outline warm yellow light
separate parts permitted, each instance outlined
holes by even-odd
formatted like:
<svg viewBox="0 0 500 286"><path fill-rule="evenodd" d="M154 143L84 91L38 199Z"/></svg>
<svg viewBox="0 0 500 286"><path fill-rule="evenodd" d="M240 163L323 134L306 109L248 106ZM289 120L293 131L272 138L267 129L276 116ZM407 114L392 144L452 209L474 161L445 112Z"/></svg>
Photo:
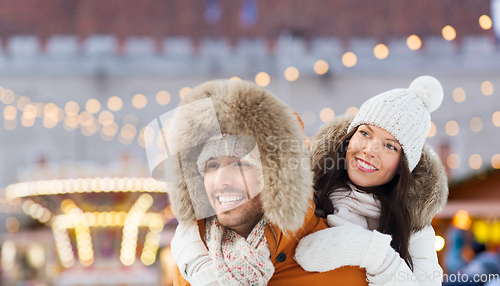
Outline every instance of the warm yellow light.
<svg viewBox="0 0 500 286"><path fill-rule="evenodd" d="M410 35L407 39L406 43L407 43L408 48L412 50L417 50L422 46L422 42L420 38L416 35Z"/></svg>
<svg viewBox="0 0 500 286"><path fill-rule="evenodd" d="M80 113L79 117L79 121L80 125L84 126L88 126L92 124L94 119L93 115L90 113L86 111L84 111Z"/></svg>
<svg viewBox="0 0 500 286"><path fill-rule="evenodd" d="M144 108L147 104L147 99L145 95L139 93L139 94L134 95L132 99L132 104L135 108L140 109Z"/></svg>
<svg viewBox="0 0 500 286"><path fill-rule="evenodd" d="M428 134L427 137L434 137L436 134L437 130L436 125L432 122L431 121L431 126Z"/></svg>
<svg viewBox="0 0 500 286"><path fill-rule="evenodd" d="M56 118L48 117L44 117L43 119L43 123L44 127L49 128L47 129L54 128L57 124L57 120Z"/></svg>
<svg viewBox="0 0 500 286"><path fill-rule="evenodd" d="M471 119L470 123L470 127L473 132L479 132L481 131L483 127L483 123L480 117L475 117Z"/></svg>
<svg viewBox="0 0 500 286"><path fill-rule="evenodd" d="M320 111L320 118L322 122L326 122L332 120L335 116L335 115L334 111L330 108L325 108Z"/></svg>
<svg viewBox="0 0 500 286"><path fill-rule="evenodd" d="M5 224L7 231L11 233L14 233L18 231L20 226L19 223L19 221L14 217L10 217L6 219Z"/></svg>
<svg viewBox="0 0 500 286"><path fill-rule="evenodd" d="M446 123L445 128L446 133L450 136L456 136L459 132L459 126L457 122L452 120Z"/></svg>
<svg viewBox="0 0 500 286"><path fill-rule="evenodd" d="M5 120L12 120L16 118L17 114L17 110L14 106L10 105L9 105L5 107L3 113Z"/></svg>
<svg viewBox="0 0 500 286"><path fill-rule="evenodd" d="M447 158L447 164L449 168L454 169L458 169L461 163L460 156L457 154L450 154Z"/></svg>
<svg viewBox="0 0 500 286"><path fill-rule="evenodd" d="M454 28L452 26L448 25L442 28L442 34L445 40L450 41L454 40L456 37L456 32Z"/></svg>
<svg viewBox="0 0 500 286"><path fill-rule="evenodd" d="M27 104L23 110L23 117L24 117L28 119L34 119L37 115L37 110L36 106L32 104Z"/></svg>
<svg viewBox="0 0 500 286"><path fill-rule="evenodd" d="M463 210L461 210L457 212L452 221L453 225L460 229L467 230L469 229L471 224L471 220L467 211Z"/></svg>
<svg viewBox="0 0 500 286"><path fill-rule="evenodd" d="M492 117L492 121L493 123L496 127L500 127L500 111L498 111L494 113Z"/></svg>
<svg viewBox="0 0 500 286"><path fill-rule="evenodd" d="M160 91L156 94L156 100L158 104L162 105L166 105L170 102L171 98L171 94L164 90Z"/></svg>
<svg viewBox="0 0 500 286"><path fill-rule="evenodd" d="M473 233L477 242L484 244L488 242L490 235L490 224L487 222L483 220L478 220L473 223L472 227Z"/></svg>
<svg viewBox="0 0 500 286"><path fill-rule="evenodd" d="M101 123L104 127L105 126L112 124L114 120L114 116L110 111L104 110L99 114L99 118L98 118L100 125Z"/></svg>
<svg viewBox="0 0 500 286"><path fill-rule="evenodd" d="M479 19L479 24L483 30L489 30L492 26L492 22L491 18L487 15L481 15Z"/></svg>
<svg viewBox="0 0 500 286"><path fill-rule="evenodd" d="M496 154L492 156L491 163L492 167L496 169L500 169L500 154Z"/></svg>
<svg viewBox="0 0 500 286"><path fill-rule="evenodd" d="M234 76L232 77L228 80L241 81L241 78L237 77L238 76Z"/></svg>
<svg viewBox="0 0 500 286"><path fill-rule="evenodd" d="M123 104L123 103L122 99L117 96L113 96L109 98L107 102L108 109L115 112L120 110L122 108Z"/></svg>
<svg viewBox="0 0 500 286"><path fill-rule="evenodd" d="M456 88L455 88L452 93L453 99L458 103L465 101L466 97L466 93L464 89L460 87Z"/></svg>
<svg viewBox="0 0 500 286"><path fill-rule="evenodd" d="M389 54L389 50L387 46L381 43L377 45L376 45L373 51L374 55L376 58L381 60L387 58Z"/></svg>
<svg viewBox="0 0 500 286"><path fill-rule="evenodd" d="M481 85L481 89L482 93L486 96L489 96L493 94L494 90L493 84L489 81L484 81Z"/></svg>
<svg viewBox="0 0 500 286"><path fill-rule="evenodd" d="M82 126L81 128L82 134L86 136L90 136L94 134L98 131L98 127L99 128L95 122L92 122L90 125L86 126Z"/></svg>
<svg viewBox="0 0 500 286"><path fill-rule="evenodd" d="M80 109L79 104L73 101L70 101L65 104L64 111L65 111L67 115L77 115Z"/></svg>
<svg viewBox="0 0 500 286"><path fill-rule="evenodd" d="M105 135L109 136L113 136L117 133L118 129L118 125L114 122L113 121L110 125L104 126L103 125L102 131Z"/></svg>
<svg viewBox="0 0 500 286"><path fill-rule="evenodd" d="M182 100L184 96L188 94L191 90L191 88L189 87L183 87L179 92L179 96L181 100Z"/></svg>
<svg viewBox="0 0 500 286"><path fill-rule="evenodd" d="M24 96L21 96L17 101L17 106L19 110L23 111L26 106L31 103L31 101L28 97Z"/></svg>
<svg viewBox="0 0 500 286"><path fill-rule="evenodd" d="M127 124L123 126L121 130L121 137L122 135L124 139L130 140L134 138L137 132L136 127L130 124Z"/></svg>
<svg viewBox="0 0 500 286"><path fill-rule="evenodd" d="M482 164L482 159L480 155L478 154L474 154L470 156L469 161L469 165L472 169L476 170L481 168Z"/></svg>
<svg viewBox="0 0 500 286"><path fill-rule="evenodd" d="M93 99L89 99L86 104L85 107L88 113L94 114L99 112L101 108L101 106L100 102L96 99L95 99L91 98Z"/></svg>
<svg viewBox="0 0 500 286"><path fill-rule="evenodd" d="M353 106L349 107L346 111L345 114L356 114L360 111L359 110L357 107Z"/></svg>
<svg viewBox="0 0 500 286"><path fill-rule="evenodd" d="M292 82L293 81L297 80L299 76L299 72L297 68L292 66L286 68L284 72L284 76L287 80Z"/></svg>
<svg viewBox="0 0 500 286"><path fill-rule="evenodd" d="M435 243L436 251L440 251L444 248L445 244L445 239L443 237L436 235L435 238Z"/></svg>
<svg viewBox="0 0 500 286"><path fill-rule="evenodd" d="M344 53L342 57L342 61L343 65L350 68L351 67L355 66L357 62L357 57L354 53L349 51L349 52Z"/></svg>
<svg viewBox="0 0 500 286"><path fill-rule="evenodd" d="M35 117L33 116L27 116L29 117L23 115L21 118L21 124L25 127L30 127L34 125L35 121Z"/></svg>
<svg viewBox="0 0 500 286"><path fill-rule="evenodd" d="M256 84L262 87L266 87L270 82L270 76L265 72L260 72L255 76L255 80Z"/></svg>
<svg viewBox="0 0 500 286"><path fill-rule="evenodd" d="M2 102L5 104L10 104L14 101L15 97L14 92L12 90L8 89L6 89L3 94Z"/></svg>
<svg viewBox="0 0 500 286"><path fill-rule="evenodd" d="M328 72L329 68L329 64L324 60L319 60L315 62L314 67L313 67L315 72L319 75L322 75Z"/></svg>

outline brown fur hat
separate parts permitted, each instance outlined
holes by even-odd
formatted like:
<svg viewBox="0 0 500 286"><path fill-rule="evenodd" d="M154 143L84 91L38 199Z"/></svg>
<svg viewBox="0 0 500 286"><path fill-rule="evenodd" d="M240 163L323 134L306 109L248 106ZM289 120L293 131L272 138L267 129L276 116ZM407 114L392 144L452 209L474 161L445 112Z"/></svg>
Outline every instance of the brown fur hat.
<svg viewBox="0 0 500 286"><path fill-rule="evenodd" d="M448 194L448 186L446 172L437 154L426 144L423 148L420 160L412 173L414 179L409 192L409 211L411 218L411 230L417 231L430 224L435 214L441 210L447 202ZM312 155L314 164L322 158L333 158L336 143L347 133L348 128L355 115L345 115L333 119L323 125L313 139ZM324 173L320 170L315 175L315 180L319 180Z"/></svg>
<svg viewBox="0 0 500 286"><path fill-rule="evenodd" d="M199 175L196 161L207 138L215 135L218 130L213 126L220 126L220 132L254 137L259 150L264 174L264 186L260 194L264 215L270 222L284 231L296 232L302 226L312 198L312 173L310 165L310 155L304 144L304 133L293 111L270 92L250 82L227 80L208 81L193 89L182 99L181 106L188 106L185 110L178 111L173 118L168 131L167 140L172 150L177 150L183 146L196 146L176 154L183 165L180 182L167 184L174 213L179 221L196 220L195 209L201 204L207 204L198 200L206 200L203 178ZM216 119L210 112L208 105L197 105L193 107L187 104L208 98L212 98Z"/></svg>

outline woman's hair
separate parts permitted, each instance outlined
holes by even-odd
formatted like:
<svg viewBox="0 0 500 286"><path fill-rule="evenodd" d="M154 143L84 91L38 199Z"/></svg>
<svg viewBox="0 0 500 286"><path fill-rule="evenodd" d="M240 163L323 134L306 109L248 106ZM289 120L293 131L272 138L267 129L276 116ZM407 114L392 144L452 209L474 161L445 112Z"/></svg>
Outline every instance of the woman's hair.
<svg viewBox="0 0 500 286"><path fill-rule="evenodd" d="M382 233L392 235L392 240L391 245L400 255L412 270L413 265L409 251L409 240L411 232L411 222L408 207L409 201L408 194L412 178L412 176L402 150L399 165L399 173L389 182L383 185L374 187L367 188L357 187L362 190L373 194L375 198L381 202L381 212L378 230ZM331 158L321 158L317 161L313 162L313 168L315 176L315 192L314 197L317 208L323 217L334 212L334 207L329 197L331 193L340 188L346 189L350 189L347 184L349 181L346 162L346 152L351 138L357 130L357 127L336 142Z"/></svg>

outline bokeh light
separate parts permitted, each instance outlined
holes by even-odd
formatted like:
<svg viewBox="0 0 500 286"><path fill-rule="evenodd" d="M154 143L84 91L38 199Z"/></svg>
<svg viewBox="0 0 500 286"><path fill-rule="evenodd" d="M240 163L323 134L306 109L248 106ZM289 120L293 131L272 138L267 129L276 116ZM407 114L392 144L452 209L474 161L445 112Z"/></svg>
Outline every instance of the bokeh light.
<svg viewBox="0 0 500 286"><path fill-rule="evenodd" d="M436 126L432 121L431 124L429 132L427 136L428 137L430 138L435 136L437 132L437 130Z"/></svg>
<svg viewBox="0 0 500 286"><path fill-rule="evenodd" d="M493 155L491 160L491 164L494 169L500 169L500 154L496 154L494 155Z"/></svg>
<svg viewBox="0 0 500 286"><path fill-rule="evenodd" d="M313 68L314 68L315 73L319 74L317 75L322 75L327 73L329 69L329 64L324 60L320 60L316 61Z"/></svg>
<svg viewBox="0 0 500 286"><path fill-rule="evenodd" d="M481 15L479 19L479 24L481 28L485 30L489 30L492 26L492 22L491 18L487 15Z"/></svg>
<svg viewBox="0 0 500 286"><path fill-rule="evenodd" d="M353 106L352 106L348 108L347 109L345 113L346 114L356 114L360 111L359 110L357 107Z"/></svg>
<svg viewBox="0 0 500 286"><path fill-rule="evenodd" d="M158 104L162 105L166 105L170 102L171 98L171 94L164 90L160 91L156 94L156 100Z"/></svg>
<svg viewBox="0 0 500 286"><path fill-rule="evenodd" d="M238 76L234 76L229 79L230 80L237 81L241 81L241 78L237 77Z"/></svg>
<svg viewBox="0 0 500 286"><path fill-rule="evenodd" d="M452 153L454 154L450 154L447 158L447 164L449 168L453 169L457 169L460 167L461 161L460 157L458 154Z"/></svg>
<svg viewBox="0 0 500 286"><path fill-rule="evenodd" d="M471 119L470 123L470 127L473 132L479 132L481 131L483 127L483 123L480 117L475 117Z"/></svg>
<svg viewBox="0 0 500 286"><path fill-rule="evenodd" d="M70 101L65 104L64 111L65 111L67 115L77 115L79 112L80 108L78 104L79 103L77 103L73 101Z"/></svg>
<svg viewBox="0 0 500 286"><path fill-rule="evenodd" d="M85 106L86 111L92 114L98 113L100 111L101 107L101 106L100 102L96 99L92 99L94 98L88 100Z"/></svg>
<svg viewBox="0 0 500 286"><path fill-rule="evenodd" d="M445 128L446 133L450 136L456 136L459 132L459 126L457 122L453 120L446 123Z"/></svg>
<svg viewBox="0 0 500 286"><path fill-rule="evenodd" d="M316 119L316 115L311 111L306 111L302 114L301 118L305 126L306 125L311 125L315 123Z"/></svg>
<svg viewBox="0 0 500 286"><path fill-rule="evenodd" d="M381 43L375 46L373 51L374 55L376 58L381 60L387 58L389 54L389 50L387 46Z"/></svg>
<svg viewBox="0 0 500 286"><path fill-rule="evenodd" d="M320 118L322 122L327 122L334 118L335 116L335 115L334 111L330 108L325 108L320 111Z"/></svg>
<svg viewBox="0 0 500 286"><path fill-rule="evenodd" d="M444 248L445 244L445 239L443 237L436 235L435 238L435 243L436 251L440 251Z"/></svg>
<svg viewBox="0 0 500 286"><path fill-rule="evenodd" d="M349 68L355 66L357 62L357 57L354 53L349 51L349 52L344 53L342 57L342 61L343 65Z"/></svg>
<svg viewBox="0 0 500 286"><path fill-rule="evenodd" d="M481 89L482 93L486 96L489 96L493 94L494 90L493 84L489 81L484 81L481 85Z"/></svg>
<svg viewBox="0 0 500 286"><path fill-rule="evenodd" d="M292 66L289 67L284 70L284 75L285 79L291 82L297 80L299 77L299 72L297 68Z"/></svg>
<svg viewBox="0 0 500 286"><path fill-rule="evenodd" d="M5 224L7 231L11 233L14 233L18 231L20 227L19 221L14 217L10 217L6 219Z"/></svg>
<svg viewBox="0 0 500 286"><path fill-rule="evenodd" d="M260 72L255 76L255 80L256 84L262 87L265 87L269 85L270 81L270 76L265 72Z"/></svg>
<svg viewBox="0 0 500 286"><path fill-rule="evenodd" d="M493 123L496 127L500 127L500 111L498 111L494 113L492 117L492 121Z"/></svg>
<svg viewBox="0 0 500 286"><path fill-rule="evenodd" d="M445 40L450 41L454 40L456 37L456 32L455 30L452 26L448 25L444 27L443 27L442 31L442 35Z"/></svg>
<svg viewBox="0 0 500 286"><path fill-rule="evenodd" d="M179 91L179 95L180 99L183 99L184 96L188 94L191 90L191 88L189 87L184 87Z"/></svg>
<svg viewBox="0 0 500 286"><path fill-rule="evenodd" d="M123 106L123 103L122 99L117 96L113 96L109 98L107 102L108 109L115 112L120 110Z"/></svg>
<svg viewBox="0 0 500 286"><path fill-rule="evenodd" d="M140 109L144 108L147 104L147 99L145 95L139 93L139 94L134 95L132 99L132 104L135 108Z"/></svg>
<svg viewBox="0 0 500 286"><path fill-rule="evenodd" d="M466 97L466 93L464 89L460 87L453 89L452 95L455 102L459 103L465 101Z"/></svg>
<svg viewBox="0 0 500 286"><path fill-rule="evenodd" d="M478 154L474 154L470 156L469 160L469 164L470 168L474 169L475 170L480 169L482 165L482 159L480 155Z"/></svg>
<svg viewBox="0 0 500 286"><path fill-rule="evenodd" d="M422 46L422 42L420 38L416 35L410 35L407 39L406 43L407 43L408 48L412 50L418 50Z"/></svg>

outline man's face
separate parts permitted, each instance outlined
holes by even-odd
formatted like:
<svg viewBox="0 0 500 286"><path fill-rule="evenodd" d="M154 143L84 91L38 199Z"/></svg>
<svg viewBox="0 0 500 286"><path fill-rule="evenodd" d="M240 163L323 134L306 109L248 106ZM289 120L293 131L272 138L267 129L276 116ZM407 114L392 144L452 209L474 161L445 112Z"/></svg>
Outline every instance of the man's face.
<svg viewBox="0 0 500 286"><path fill-rule="evenodd" d="M262 188L262 179L261 170L244 160L236 157L221 156L207 161L205 168L204 184L208 198L217 215L217 218L220 224L236 231L241 228L251 230L262 217L262 206L259 195Z"/></svg>

